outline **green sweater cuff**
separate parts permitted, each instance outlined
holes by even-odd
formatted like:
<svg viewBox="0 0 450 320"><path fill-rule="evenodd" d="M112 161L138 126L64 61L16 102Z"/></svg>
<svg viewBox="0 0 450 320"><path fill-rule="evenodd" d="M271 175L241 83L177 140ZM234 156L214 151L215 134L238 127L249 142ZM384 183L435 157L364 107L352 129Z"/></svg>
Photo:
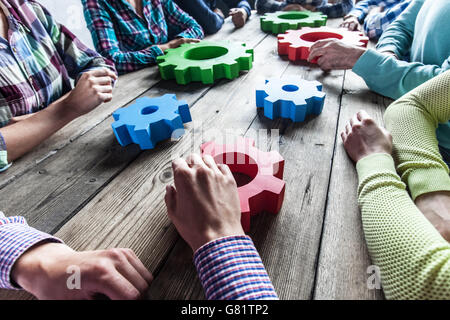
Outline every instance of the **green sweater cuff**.
<svg viewBox="0 0 450 320"><path fill-rule="evenodd" d="M429 193L433 192L442 191L450 191L450 178L447 170L443 168L418 168L406 172L404 176L407 178L403 181L407 184L411 194L412 199L415 200L418 196Z"/></svg>
<svg viewBox="0 0 450 320"><path fill-rule="evenodd" d="M392 156L386 153L376 153L363 158L356 163L356 168L358 173L359 181L364 181L368 177L372 175L377 173L389 171L393 173L393 174L397 174Z"/></svg>
<svg viewBox="0 0 450 320"><path fill-rule="evenodd" d="M380 53L373 49L368 49L357 61L352 70L354 72L358 75L362 77L366 82L374 74L374 70L378 70L377 69L386 57L385 54Z"/></svg>

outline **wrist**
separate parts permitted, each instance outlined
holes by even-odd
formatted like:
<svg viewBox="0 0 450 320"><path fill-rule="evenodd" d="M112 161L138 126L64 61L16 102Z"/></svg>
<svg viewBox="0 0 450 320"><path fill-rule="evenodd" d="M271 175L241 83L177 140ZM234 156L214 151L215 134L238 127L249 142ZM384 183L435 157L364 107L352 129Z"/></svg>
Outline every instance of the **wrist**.
<svg viewBox="0 0 450 320"><path fill-rule="evenodd" d="M44 241L35 245L22 254L22 256L17 260L12 269L11 274L11 278L15 283L28 292L33 292L34 282L48 278L49 273L48 266L58 262L57 257L62 253L72 252L74 251L62 243L53 243Z"/></svg>
<svg viewBox="0 0 450 320"><path fill-rule="evenodd" d="M198 238L191 243L191 247L194 253L200 248L205 245L218 239L234 236L245 236L245 232L243 230L241 225L232 227L221 230L209 230L200 234Z"/></svg>

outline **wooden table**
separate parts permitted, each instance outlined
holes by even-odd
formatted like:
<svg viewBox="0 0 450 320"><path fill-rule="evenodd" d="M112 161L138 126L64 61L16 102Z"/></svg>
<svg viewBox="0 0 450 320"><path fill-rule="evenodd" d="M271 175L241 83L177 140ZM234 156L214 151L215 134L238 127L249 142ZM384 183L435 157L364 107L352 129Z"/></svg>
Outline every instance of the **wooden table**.
<svg viewBox="0 0 450 320"><path fill-rule="evenodd" d="M249 135L261 129L279 129L279 135L268 136L269 143L259 143L262 149L278 144L279 150L285 159L286 195L280 215L263 214L252 219L252 236L281 299L382 299L382 291L367 289L369 259L362 231L356 196L357 180L353 164L346 155L338 134L348 119L360 109L365 109L379 121L389 101L369 91L362 79L349 71L322 72L319 68L303 63L292 63L277 54L276 37L260 31L258 15L254 15L244 28L235 30L229 20L221 32L209 38L244 42L255 51L254 68L233 81L223 80L209 86L196 83L181 86L172 81L161 81L157 68L153 67L123 76L119 79L113 101L101 106L88 115L71 123L38 148L15 163L7 172L0 175L0 208L8 215L23 215L32 226L55 235L77 250L86 250L125 247L132 248L156 277L148 293L151 299L203 299L204 295L192 262L192 253L168 219L164 202L165 185L172 181L171 160L173 153L185 155L192 150L192 140L196 151L201 142L201 130L191 123L186 126L188 132L180 141L160 143L155 150L142 152L135 146L124 148L118 145L111 128L112 112L131 103L140 96L157 96L171 92L189 103L193 119L203 123L203 129L233 130L237 134ZM295 123L285 120L271 121L255 108L255 88L269 78L295 75L322 82L327 96L323 114L304 123ZM26 293L0 291L1 299L30 298ZM330 20L328 25L337 26L340 20Z"/></svg>

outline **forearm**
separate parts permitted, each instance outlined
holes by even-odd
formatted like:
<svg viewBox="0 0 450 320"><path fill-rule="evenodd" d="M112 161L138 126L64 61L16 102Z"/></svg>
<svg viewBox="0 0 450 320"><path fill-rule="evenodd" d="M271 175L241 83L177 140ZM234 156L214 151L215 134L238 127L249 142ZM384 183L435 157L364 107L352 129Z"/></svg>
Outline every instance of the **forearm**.
<svg viewBox="0 0 450 320"><path fill-rule="evenodd" d="M207 299L214 300L251 300L278 299L275 291L262 262L250 238L246 236L236 236L218 239L208 243L196 251L194 260L199 276L201 282L204 288Z"/></svg>
<svg viewBox="0 0 450 320"><path fill-rule="evenodd" d="M75 118L75 115L65 103L66 95L43 110L38 112L32 116L0 129L0 135L3 136L7 149L9 162L14 161L30 151L48 138Z"/></svg>
<svg viewBox="0 0 450 320"><path fill-rule="evenodd" d="M446 123L450 118L450 70L420 86L391 105L384 115L386 127L393 135L394 151L393 155L397 166L397 170L408 187L414 200L420 195L438 191L450 191L450 185L449 170L440 153L436 136L436 129L439 123Z"/></svg>
<svg viewBox="0 0 450 320"><path fill-rule="evenodd" d="M159 44L151 47L140 51L126 52L121 51L116 48L114 49L110 48L106 49L105 54L115 63L117 71L122 74L142 69L156 63L157 57L163 55L164 53Z"/></svg>
<svg viewBox="0 0 450 320"><path fill-rule="evenodd" d="M420 210L441 235L445 239L450 242L450 191L438 191L440 192L435 192L424 194L415 199L415 203Z"/></svg>
<svg viewBox="0 0 450 320"><path fill-rule="evenodd" d="M422 214L409 197L405 187L396 173L393 160L388 154L374 154L359 161L357 167L360 184L358 190L359 202L362 214L362 220L366 241L374 264L380 268L384 293L388 299L450 299L450 246Z"/></svg>
<svg viewBox="0 0 450 320"><path fill-rule="evenodd" d="M445 61L442 66L434 65L427 65L417 62L408 62L399 60L391 55L378 52L370 48L362 55L353 67L353 71L357 74L362 77L370 89L382 95L395 99L399 98L413 89L429 80L446 71L449 66Z"/></svg>

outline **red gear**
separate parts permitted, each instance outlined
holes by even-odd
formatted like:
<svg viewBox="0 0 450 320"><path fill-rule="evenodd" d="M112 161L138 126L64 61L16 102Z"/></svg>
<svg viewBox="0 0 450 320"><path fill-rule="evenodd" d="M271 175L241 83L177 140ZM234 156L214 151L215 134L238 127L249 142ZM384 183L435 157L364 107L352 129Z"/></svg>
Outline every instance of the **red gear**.
<svg viewBox="0 0 450 320"><path fill-rule="evenodd" d="M334 39L338 39L350 45L354 45L362 47L367 47L369 39L362 34L364 33L352 31L342 28L337 29L328 27L310 28L305 27L299 30L289 30L284 34L278 35L278 51L279 55L288 55L289 60L294 61L303 60L307 60L309 56L309 51L312 45L318 40L334 38ZM317 58L311 62L313 63L317 63Z"/></svg>
<svg viewBox="0 0 450 320"><path fill-rule="evenodd" d="M232 145L219 145L214 142L210 142L204 143L201 147L202 155L211 155L217 163L227 164L232 173L240 173L253 178L249 183L238 187L242 216L241 221L245 233L250 231L250 217L264 211L276 214L280 211L283 202L285 189L285 183L282 179L284 170L284 160L277 151L265 152L261 151L255 147L255 140L241 137Z"/></svg>

